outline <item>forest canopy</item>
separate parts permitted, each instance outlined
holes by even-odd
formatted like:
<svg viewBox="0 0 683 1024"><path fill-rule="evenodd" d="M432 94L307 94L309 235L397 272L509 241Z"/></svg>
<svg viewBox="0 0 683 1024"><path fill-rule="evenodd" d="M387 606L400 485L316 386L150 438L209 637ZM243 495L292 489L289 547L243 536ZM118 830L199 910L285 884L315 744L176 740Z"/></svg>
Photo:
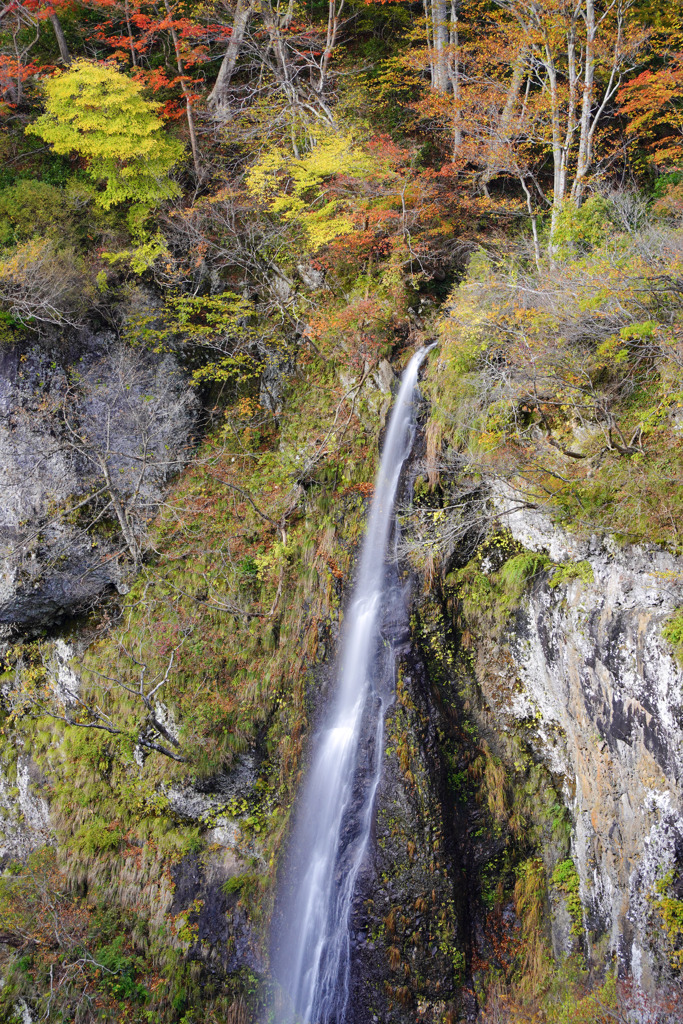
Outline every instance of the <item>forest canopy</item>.
<svg viewBox="0 0 683 1024"><path fill-rule="evenodd" d="M371 368L395 348L440 328L444 342L438 375L446 389L433 392L434 435L480 464L472 445L480 435L500 454L486 464L507 479L527 479L541 442L570 463L568 476L546 462L530 475L553 502L575 504L577 481L606 458L568 440L577 423L606 434L607 452L637 466L641 441L659 413L634 419L624 406L632 392L656 386L675 390L680 215L683 210L683 24L676 8L638 0L427 0L425 5L347 0L297 4L106 0L12 0L0 12L3 171L0 180L0 300L6 337L49 336L52 331L113 323L129 343L176 354L190 368L195 387L251 396L303 350L351 369ZM472 366L485 423L461 424L464 366ZM564 286L582 295L582 314L557 305ZM583 330L598 332L595 352L581 341ZM562 343L565 318L575 323ZM480 369L487 359L503 370Z"/></svg>

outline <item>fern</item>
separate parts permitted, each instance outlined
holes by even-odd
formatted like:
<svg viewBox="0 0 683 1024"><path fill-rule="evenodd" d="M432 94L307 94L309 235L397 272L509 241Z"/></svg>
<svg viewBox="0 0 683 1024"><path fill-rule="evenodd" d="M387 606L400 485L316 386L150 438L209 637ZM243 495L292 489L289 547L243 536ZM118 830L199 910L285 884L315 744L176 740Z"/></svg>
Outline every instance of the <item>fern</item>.
<svg viewBox="0 0 683 1024"><path fill-rule="evenodd" d="M107 823L104 819L96 817L89 823L81 827L74 838L74 846L84 854L91 855L116 849L120 844L124 834L120 827Z"/></svg>
<svg viewBox="0 0 683 1024"><path fill-rule="evenodd" d="M502 587L506 596L514 600L521 596L529 581L540 574L550 563L550 559L544 554L534 552L524 551L508 560L503 566L499 574Z"/></svg>
<svg viewBox="0 0 683 1024"><path fill-rule="evenodd" d="M583 925L583 908L580 896L580 879L573 861L570 857L556 865L551 880L554 888L563 894L572 923L571 928L571 934L577 936L582 935Z"/></svg>

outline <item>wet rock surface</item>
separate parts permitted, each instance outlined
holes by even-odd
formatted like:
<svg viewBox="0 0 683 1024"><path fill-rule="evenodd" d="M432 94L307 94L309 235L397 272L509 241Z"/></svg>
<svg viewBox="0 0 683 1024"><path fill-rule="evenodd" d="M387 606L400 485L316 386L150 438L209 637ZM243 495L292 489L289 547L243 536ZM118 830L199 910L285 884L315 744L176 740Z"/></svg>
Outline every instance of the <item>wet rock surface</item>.
<svg viewBox="0 0 683 1024"><path fill-rule="evenodd" d="M357 772L369 776L378 754L383 759L382 772L375 800L375 817L369 850L359 876L353 904L350 933L351 963L348 1019L361 1024L376 1022L414 1022L416 1013L422 1021L442 1021L447 1010L461 1003L458 989L464 978L462 921L455 890L452 838L448 832L452 816L442 801L442 773L437 732L442 718L432 700L425 667L411 638L409 586L394 576L388 580L380 631L385 645L373 677L384 681L385 718L383 750L375 751L372 731L364 738Z"/></svg>
<svg viewBox="0 0 683 1024"><path fill-rule="evenodd" d="M241 904L239 889L226 893L226 882L243 872L246 865L234 848L225 848L200 858L196 855L188 855L173 869L174 897L170 910L171 916L186 915L188 925L196 932L196 940L187 953L190 959L201 960L214 970L231 973L246 967L261 974L265 969L260 937L255 934L248 912Z"/></svg>
<svg viewBox="0 0 683 1024"><path fill-rule="evenodd" d="M465 962L457 960L462 937L454 903L454 876L444 835L444 818L434 783L433 739L419 722L425 712L424 695L416 692L420 683L415 666L404 674L396 703L387 713L384 768L376 802L376 822L372 851L359 882L354 902L352 928L352 977L350 1018L363 1024L373 1021L401 1022L419 1020L439 1022L457 999Z"/></svg>

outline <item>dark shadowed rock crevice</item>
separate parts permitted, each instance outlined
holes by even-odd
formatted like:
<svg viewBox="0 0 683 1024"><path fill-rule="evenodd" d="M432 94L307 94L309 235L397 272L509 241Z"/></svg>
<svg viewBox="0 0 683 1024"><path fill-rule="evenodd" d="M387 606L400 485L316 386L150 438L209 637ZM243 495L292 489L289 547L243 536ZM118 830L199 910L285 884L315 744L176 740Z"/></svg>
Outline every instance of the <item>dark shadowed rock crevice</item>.
<svg viewBox="0 0 683 1024"><path fill-rule="evenodd" d="M263 974L266 968L260 939L243 904L238 886L230 887L230 879L236 879L246 866L233 849L215 849L209 856L189 855L173 868L174 896L169 912L171 918L182 917L196 937L187 954L188 959L198 961L212 972L227 975L246 969Z"/></svg>

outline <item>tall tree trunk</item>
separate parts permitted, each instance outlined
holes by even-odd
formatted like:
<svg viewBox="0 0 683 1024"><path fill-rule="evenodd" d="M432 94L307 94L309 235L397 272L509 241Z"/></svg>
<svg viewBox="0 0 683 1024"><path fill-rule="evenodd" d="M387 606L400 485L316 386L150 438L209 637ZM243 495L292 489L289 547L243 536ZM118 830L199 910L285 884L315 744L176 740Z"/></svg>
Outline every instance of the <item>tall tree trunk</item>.
<svg viewBox="0 0 683 1024"><path fill-rule="evenodd" d="M571 197L577 206L581 205L586 178L593 162L593 148L596 130L605 111L607 104L621 84L625 53L622 48L624 40L624 19L628 5L620 0L616 0L616 39L612 47L610 73L599 104L595 110L595 68L597 59L595 42L604 13L596 24L593 0L586 0L586 30L587 34L585 82L582 109L579 161L571 190Z"/></svg>
<svg viewBox="0 0 683 1024"><path fill-rule="evenodd" d="M568 26L566 36L568 91L568 99L565 110L564 100L560 93L557 68L553 54L552 47L547 31L544 49L545 57L544 62L550 86L554 175L553 201L551 215L551 226L548 250L551 255L556 251L555 236L563 204L567 195L568 175L570 153L576 129L576 115L578 78L576 64L576 19L573 15ZM564 118L564 132L562 123Z"/></svg>
<svg viewBox="0 0 683 1024"><path fill-rule="evenodd" d="M574 200L579 206L581 197L582 185L590 163L590 126L593 101L594 70L595 64L595 38L596 34L595 13L593 0L585 0L586 39L580 128L576 176L572 190Z"/></svg>
<svg viewBox="0 0 683 1024"><path fill-rule="evenodd" d="M425 17L425 34L430 72L430 81L433 88L434 86L435 76L434 53L433 37L430 8L430 0L423 0L423 6Z"/></svg>
<svg viewBox="0 0 683 1024"><path fill-rule="evenodd" d="M255 7L255 0L238 0L238 4L235 12L231 34L227 50L220 67L216 81L207 101L212 108L219 109L224 108L227 103L229 86L238 60L247 27Z"/></svg>
<svg viewBox="0 0 683 1024"><path fill-rule="evenodd" d="M178 36L173 23L169 0L164 0L166 10L169 22L169 26L175 50L178 73L181 78L181 86L186 103L186 113L196 178L201 179L203 175L200 160L193 113L191 94L184 77L184 69Z"/></svg>
<svg viewBox="0 0 683 1024"><path fill-rule="evenodd" d="M52 24L59 49L61 60L63 64L68 65L71 63L71 59L66 39L61 24L57 15L54 10L50 10L49 15L49 19Z"/></svg>
<svg viewBox="0 0 683 1024"><path fill-rule="evenodd" d="M581 202L585 181L593 159L593 149L594 135L607 104L619 87L621 79L621 69L624 56L622 51L624 11L624 5L621 0L617 0L617 33L612 52L612 65L609 78L600 103L595 110L595 90L596 40L600 21L596 22L594 0L585 0L586 48L577 168L572 188L572 198L578 207Z"/></svg>
<svg viewBox="0 0 683 1024"><path fill-rule="evenodd" d="M565 152L562 142L562 137L560 121L560 100L556 68L550 54L547 50L545 64L550 94L550 104L552 136L553 170L553 201L551 213L551 223L549 243L548 249L551 254L555 251L555 244L554 239L563 202L566 188L566 175Z"/></svg>
<svg viewBox="0 0 683 1024"><path fill-rule="evenodd" d="M296 109L298 105L296 91L292 84L291 75L286 46L283 40L281 23L269 0L260 0L260 12L269 35L270 43L279 65L282 74L281 87L292 108Z"/></svg>
<svg viewBox="0 0 683 1024"><path fill-rule="evenodd" d="M450 53L448 63L449 77L453 93L453 141L452 158L453 162L457 161L462 145L462 116L461 103L462 99L459 40L458 11L457 0L451 0L451 20L449 28L449 43Z"/></svg>
<svg viewBox="0 0 683 1024"><path fill-rule="evenodd" d="M449 40L448 21L446 0L432 0L432 29L434 45L434 76L433 85L434 89L440 92L446 92L449 84L448 71L448 46Z"/></svg>

